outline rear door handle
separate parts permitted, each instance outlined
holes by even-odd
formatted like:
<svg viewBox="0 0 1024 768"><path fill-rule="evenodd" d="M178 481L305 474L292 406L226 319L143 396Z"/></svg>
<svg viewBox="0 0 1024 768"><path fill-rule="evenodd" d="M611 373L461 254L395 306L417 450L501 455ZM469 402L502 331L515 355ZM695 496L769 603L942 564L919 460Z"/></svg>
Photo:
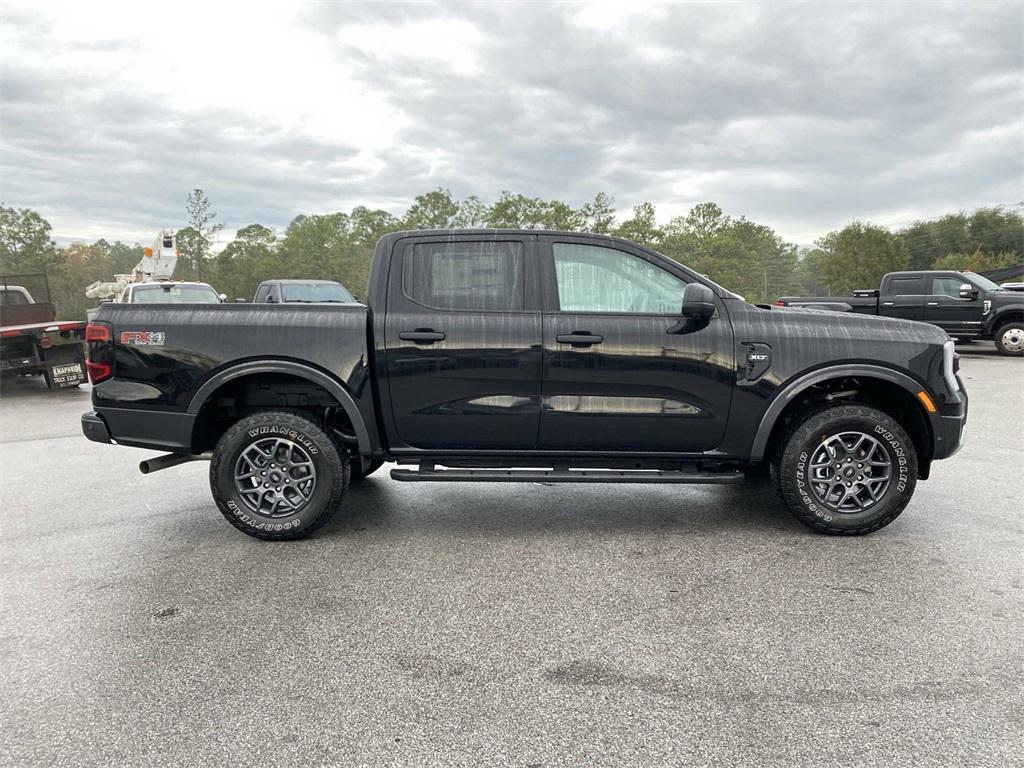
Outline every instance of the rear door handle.
<svg viewBox="0 0 1024 768"><path fill-rule="evenodd" d="M883 306L894 306L894 302L890 301L886 302L883 302Z"/></svg>
<svg viewBox="0 0 1024 768"><path fill-rule="evenodd" d="M926 303L926 306L939 306L939 302L937 301L931 301Z"/></svg>
<svg viewBox="0 0 1024 768"><path fill-rule="evenodd" d="M561 334L556 336L557 343L565 343L570 344L575 347L584 347L602 343L604 338L599 335L595 335L584 332L577 331L570 334Z"/></svg>
<svg viewBox="0 0 1024 768"><path fill-rule="evenodd" d="M438 332L431 329L417 329L414 331L405 331L399 332L399 339L406 341L412 341L418 344L431 344L435 342L444 340L447 336L442 332Z"/></svg>

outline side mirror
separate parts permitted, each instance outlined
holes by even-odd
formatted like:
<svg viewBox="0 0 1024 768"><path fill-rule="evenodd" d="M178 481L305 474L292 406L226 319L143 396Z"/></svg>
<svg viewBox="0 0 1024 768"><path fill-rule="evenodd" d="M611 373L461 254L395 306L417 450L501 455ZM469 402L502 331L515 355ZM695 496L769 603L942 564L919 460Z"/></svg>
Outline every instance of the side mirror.
<svg viewBox="0 0 1024 768"><path fill-rule="evenodd" d="M688 283L684 289L681 312L684 316L701 320L707 320L713 315L715 308L714 293L709 287L700 283Z"/></svg>
<svg viewBox="0 0 1024 768"><path fill-rule="evenodd" d="M971 283L963 283L959 289L959 298L964 299L977 299L978 291Z"/></svg>
<svg viewBox="0 0 1024 768"><path fill-rule="evenodd" d="M219 293L219 297L222 303L227 301L227 295L223 293Z"/></svg>

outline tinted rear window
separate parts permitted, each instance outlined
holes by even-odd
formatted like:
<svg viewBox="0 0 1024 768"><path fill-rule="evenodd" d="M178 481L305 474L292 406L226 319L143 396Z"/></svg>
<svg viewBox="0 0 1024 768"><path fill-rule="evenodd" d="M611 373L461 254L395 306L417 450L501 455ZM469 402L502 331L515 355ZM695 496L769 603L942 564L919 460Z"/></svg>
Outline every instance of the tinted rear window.
<svg viewBox="0 0 1024 768"><path fill-rule="evenodd" d="M445 243L421 243L406 248L403 259L403 291L411 299L424 306L444 310L489 311L522 311L525 305L525 290L523 245L519 242L449 242Z"/></svg>
<svg viewBox="0 0 1024 768"><path fill-rule="evenodd" d="M924 285L925 281L924 277L918 276L913 277L902 277L892 278L890 284L888 292L892 295L924 295L925 291Z"/></svg>

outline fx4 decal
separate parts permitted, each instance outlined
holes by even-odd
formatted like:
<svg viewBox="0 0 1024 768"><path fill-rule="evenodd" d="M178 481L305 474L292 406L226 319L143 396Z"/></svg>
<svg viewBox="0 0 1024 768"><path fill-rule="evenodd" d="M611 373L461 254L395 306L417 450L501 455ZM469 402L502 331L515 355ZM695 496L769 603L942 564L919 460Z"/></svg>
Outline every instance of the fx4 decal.
<svg viewBox="0 0 1024 768"><path fill-rule="evenodd" d="M143 346L154 345L163 345L165 341L165 333L161 331L123 331L120 336L120 340L122 344Z"/></svg>

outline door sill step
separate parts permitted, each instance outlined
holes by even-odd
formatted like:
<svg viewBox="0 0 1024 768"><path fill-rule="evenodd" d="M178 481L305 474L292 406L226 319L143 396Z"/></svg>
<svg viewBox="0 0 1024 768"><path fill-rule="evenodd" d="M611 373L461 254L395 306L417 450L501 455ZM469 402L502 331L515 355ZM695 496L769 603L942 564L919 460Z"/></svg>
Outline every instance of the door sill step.
<svg viewBox="0 0 1024 768"><path fill-rule="evenodd" d="M729 484L743 482L746 476L740 471L689 472L670 470L585 470L451 469L393 469L390 476L394 480L404 482L480 482L499 483L522 482L545 483L624 483L657 484Z"/></svg>

